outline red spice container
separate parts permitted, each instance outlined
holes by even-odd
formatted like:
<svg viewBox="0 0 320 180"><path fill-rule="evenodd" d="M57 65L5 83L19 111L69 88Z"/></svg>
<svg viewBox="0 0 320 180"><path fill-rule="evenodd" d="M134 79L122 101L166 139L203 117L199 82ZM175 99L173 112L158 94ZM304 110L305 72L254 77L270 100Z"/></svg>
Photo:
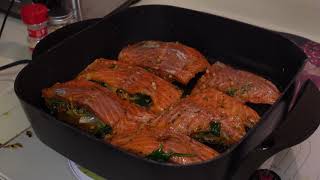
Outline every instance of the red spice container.
<svg viewBox="0 0 320 180"><path fill-rule="evenodd" d="M33 50L37 43L42 39L48 34L47 21L48 23L48 9L45 5L38 3L33 3L25 5L21 8L21 15L22 21L27 25L28 35L28 39L29 47L32 51Z"/></svg>

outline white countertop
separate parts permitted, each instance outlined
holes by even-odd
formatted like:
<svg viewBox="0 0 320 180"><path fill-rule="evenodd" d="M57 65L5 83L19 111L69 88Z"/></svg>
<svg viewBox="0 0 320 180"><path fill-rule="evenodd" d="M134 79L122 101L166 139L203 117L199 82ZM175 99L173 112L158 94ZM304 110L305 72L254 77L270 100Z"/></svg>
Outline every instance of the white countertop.
<svg viewBox="0 0 320 180"><path fill-rule="evenodd" d="M17 74L24 65L20 65L6 70L0 71L0 144L3 144L30 126L14 92L13 91L13 86L14 80ZM24 59L30 59L31 55L27 47L26 38L26 30L24 26L19 20L12 18L8 18L7 22L0 41L0 66L17 60ZM3 20L3 15L0 13L0 19Z"/></svg>
<svg viewBox="0 0 320 180"><path fill-rule="evenodd" d="M0 180L1 180L1 172L11 180L75 180L77 179L70 170L68 160L64 157L42 143L35 135L31 130L33 135L30 137L24 132L19 136L10 142L10 144L21 143L23 147L14 149L10 148L4 148L0 149Z"/></svg>
<svg viewBox="0 0 320 180"><path fill-rule="evenodd" d="M237 20L258 26L273 30L295 34L305 37L317 42L320 42L320 0L146 0L139 3L137 5L148 4L162 4L178 6L210 13Z"/></svg>
<svg viewBox="0 0 320 180"><path fill-rule="evenodd" d="M320 4L320 0L243 0L239 1L233 0L153 0L144 0L137 5L148 4L163 4L174 5L206 12L238 20L277 31L288 32L309 38L320 43ZM0 180L2 172L13 180L18 180L22 179L27 180L54 179L71 180L75 178L67 167L67 159L49 148L40 142L35 135L30 138L23 133L9 143L19 142L23 144L23 148L13 149L6 149L0 148ZM23 66L19 66L2 72L0 72L0 143L6 142L17 135L30 126L30 125L13 92L13 81L17 73ZM0 40L0 66L7 63L20 59L30 58L30 53L28 50L26 40L26 28L18 19L9 18L3 36ZM304 143L287 151L293 154L301 147L309 147L310 141L320 136L318 132ZM284 173L296 170L289 161L288 166ZM316 168L304 167L310 169L315 176L318 173ZM303 176L298 174L294 176L298 179ZM2 20L3 15L0 15L0 20ZM300 161L295 164L300 166ZM29 166L30 161L33 165Z"/></svg>
<svg viewBox="0 0 320 180"><path fill-rule="evenodd" d="M0 180L7 178L11 180L40 180L45 179L58 180L77 180L69 169L68 160L43 144L39 140L34 134L29 138L25 133L26 130L31 130L29 122L13 90L13 86L14 80L17 74L24 65L20 65L0 72L0 144L8 143L9 144L20 143L24 147L15 149L9 148L0 148ZM25 26L18 19L8 18L3 34L0 40L0 66L21 59L31 59L31 53L27 46L26 37L27 35ZM0 13L0 19L3 20L3 15Z"/></svg>

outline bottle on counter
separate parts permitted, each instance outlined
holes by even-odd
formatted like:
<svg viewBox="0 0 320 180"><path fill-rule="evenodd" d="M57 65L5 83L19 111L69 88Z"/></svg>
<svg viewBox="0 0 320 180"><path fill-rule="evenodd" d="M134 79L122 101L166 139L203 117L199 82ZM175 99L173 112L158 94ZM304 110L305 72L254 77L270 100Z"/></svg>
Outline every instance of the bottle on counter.
<svg viewBox="0 0 320 180"><path fill-rule="evenodd" d="M45 37L48 33L48 25L47 27L48 19L48 9L45 5L38 3L32 3L30 4L24 5L21 9L21 16L22 20L27 27L28 35L28 42L30 50L33 50L38 42Z"/></svg>
<svg viewBox="0 0 320 180"><path fill-rule="evenodd" d="M50 9L49 14L49 18L48 22L49 33L54 32L54 31L63 27L74 22L76 22L75 21L74 17L73 12L71 9L61 8L52 8L54 9Z"/></svg>

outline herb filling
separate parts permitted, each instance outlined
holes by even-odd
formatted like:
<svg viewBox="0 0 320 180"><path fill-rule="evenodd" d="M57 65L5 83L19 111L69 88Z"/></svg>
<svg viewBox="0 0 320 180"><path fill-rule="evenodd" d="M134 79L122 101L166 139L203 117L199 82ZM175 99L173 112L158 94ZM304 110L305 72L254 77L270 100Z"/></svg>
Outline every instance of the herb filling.
<svg viewBox="0 0 320 180"><path fill-rule="evenodd" d="M242 86L238 89L233 87L228 88L225 93L230 96L241 95L248 93L249 89L250 90L252 86L253 85L249 83L247 84L246 84Z"/></svg>
<svg viewBox="0 0 320 180"><path fill-rule="evenodd" d="M181 153L169 152L168 153L163 151L163 144L160 144L160 147L152 152L152 153L146 156L146 158L157 161L161 162L165 162L170 161L168 160L172 157L191 157L195 155L191 154L185 154Z"/></svg>
<svg viewBox="0 0 320 180"><path fill-rule="evenodd" d="M221 125L219 122L213 122L211 123L210 124L210 133L215 136L220 137Z"/></svg>
<svg viewBox="0 0 320 180"><path fill-rule="evenodd" d="M208 130L206 131L204 131L198 132L192 135L193 138L201 142L205 142L209 143L218 144L223 140L223 137L221 137L221 124L219 122L213 121L215 122L211 122Z"/></svg>
<svg viewBox="0 0 320 180"><path fill-rule="evenodd" d="M105 87L112 91L113 89L110 85L104 82L95 80L89 80L89 81L97 83L104 87Z"/></svg>
<svg viewBox="0 0 320 180"><path fill-rule="evenodd" d="M114 92L120 97L123 99L125 99L130 101L138 105L145 107L150 107L152 104L152 100L150 96L145 94L139 93L131 94L126 91L127 90L122 89L118 89L111 86L107 83L101 81L93 80L89 80L91 81L99 84L104 87L105 87Z"/></svg>
<svg viewBox="0 0 320 180"><path fill-rule="evenodd" d="M239 91L235 88L229 88L226 90L226 94L233 97L234 96L235 96L237 91Z"/></svg>
<svg viewBox="0 0 320 180"><path fill-rule="evenodd" d="M99 119L90 112L85 109L79 107L75 107L72 103L67 103L64 101L56 99L47 99L46 102L52 114L58 114L62 115L62 118L67 121L80 127L80 128L85 130L91 134L92 134L98 138L103 138L107 135L112 133L112 129L109 125L105 124Z"/></svg>
<svg viewBox="0 0 320 180"><path fill-rule="evenodd" d="M152 102L152 101L151 97L145 94L140 93L130 94L126 91L122 89L117 89L116 92L118 96L124 99L126 99L132 101L132 102L141 106L147 107L151 106Z"/></svg>

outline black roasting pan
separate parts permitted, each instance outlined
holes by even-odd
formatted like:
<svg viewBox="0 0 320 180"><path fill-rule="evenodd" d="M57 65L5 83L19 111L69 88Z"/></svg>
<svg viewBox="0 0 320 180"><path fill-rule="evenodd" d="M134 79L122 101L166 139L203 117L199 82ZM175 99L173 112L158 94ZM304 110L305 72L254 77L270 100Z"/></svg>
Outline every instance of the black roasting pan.
<svg viewBox="0 0 320 180"><path fill-rule="evenodd" d="M45 50L41 49L41 54L33 57L33 61L20 72L15 82L15 91L37 135L41 141L62 155L110 180L162 180L166 179L185 180L218 180L227 179L244 180L248 179L252 172L257 168L267 159L280 150L302 142L314 132L320 123L320 93L311 81L307 81L294 100L295 87L294 83L306 61L306 56L295 44L276 33L246 24L220 17L200 12L176 7L159 5L149 5L130 8L107 17L64 40L56 45ZM263 116L257 126L249 131L242 141L230 148L217 158L203 163L185 166L180 166L153 162L119 150L55 118L46 110L41 94L41 89L48 87L57 82L63 82L73 79L76 75L96 58L102 57L115 59L122 48L131 43L143 40L178 41L199 50L213 63L217 60L258 74L274 82L282 92L281 98L272 106L260 105L249 105ZM293 105L289 111L289 104ZM63 29L57 32L63 33Z"/></svg>

